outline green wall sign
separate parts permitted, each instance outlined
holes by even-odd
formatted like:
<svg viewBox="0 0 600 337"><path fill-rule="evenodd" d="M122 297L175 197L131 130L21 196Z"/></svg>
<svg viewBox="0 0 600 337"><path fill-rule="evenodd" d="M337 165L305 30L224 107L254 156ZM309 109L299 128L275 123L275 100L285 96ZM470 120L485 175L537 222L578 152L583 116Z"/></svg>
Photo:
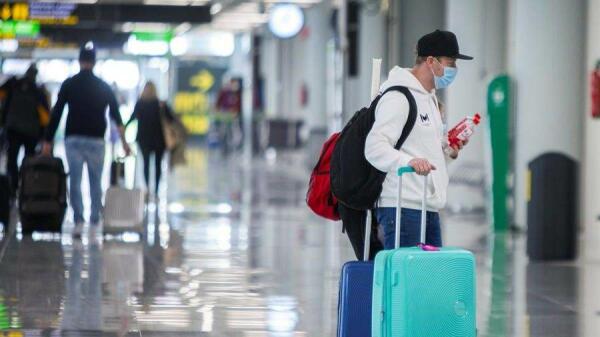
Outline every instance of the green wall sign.
<svg viewBox="0 0 600 337"><path fill-rule="evenodd" d="M492 80L488 87L487 102L490 132L491 137L493 181L492 182L492 204L493 216L492 218L494 230L498 232L506 231L509 226L509 200L510 195L509 186L510 162L510 119L511 97L510 78L506 75L501 75Z"/></svg>

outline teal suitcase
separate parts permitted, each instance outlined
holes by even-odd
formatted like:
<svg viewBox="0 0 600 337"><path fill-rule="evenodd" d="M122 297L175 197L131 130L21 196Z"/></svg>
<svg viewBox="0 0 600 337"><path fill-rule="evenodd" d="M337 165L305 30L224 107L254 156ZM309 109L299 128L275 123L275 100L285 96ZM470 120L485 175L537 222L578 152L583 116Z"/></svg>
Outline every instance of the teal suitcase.
<svg viewBox="0 0 600 337"><path fill-rule="evenodd" d="M476 323L476 270L474 255L466 250L455 248L437 248L422 244L417 247L404 248L382 251L375 257L372 310L372 337L473 337L477 336ZM398 170L399 180L398 205L397 210L401 210L401 176L405 173L414 171L410 168L402 168ZM421 242L425 242L425 192L422 207L421 230ZM397 211L396 220L396 247L399 247L400 235L400 217ZM427 177L424 176L424 187L427 183Z"/></svg>

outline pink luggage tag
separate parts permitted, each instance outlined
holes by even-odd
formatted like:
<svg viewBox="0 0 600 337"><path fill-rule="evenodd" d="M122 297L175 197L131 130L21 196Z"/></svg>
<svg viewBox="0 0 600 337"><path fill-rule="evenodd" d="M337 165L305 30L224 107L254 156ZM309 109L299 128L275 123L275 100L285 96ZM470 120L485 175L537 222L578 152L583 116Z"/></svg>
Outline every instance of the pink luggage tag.
<svg viewBox="0 0 600 337"><path fill-rule="evenodd" d="M437 251L441 250L439 248L431 245L423 244L425 243L421 243L417 246L420 248L424 251L428 251L430 252Z"/></svg>

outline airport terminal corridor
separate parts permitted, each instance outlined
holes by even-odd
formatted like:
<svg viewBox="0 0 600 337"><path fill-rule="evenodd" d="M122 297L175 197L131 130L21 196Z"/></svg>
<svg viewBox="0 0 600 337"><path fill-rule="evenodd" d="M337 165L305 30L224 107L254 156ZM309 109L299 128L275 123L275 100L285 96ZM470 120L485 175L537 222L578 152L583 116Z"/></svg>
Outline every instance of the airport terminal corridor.
<svg viewBox="0 0 600 337"><path fill-rule="evenodd" d="M66 223L63 235L34 233L32 237L21 236L15 229L3 235L0 256L0 325L20 336L279 336L336 336L338 289L341 265L354 257L346 236L341 231L341 224L321 220L304 207L307 171L295 164L304 157L300 152L282 154L274 163L258 157L246 168L239 156L225 157L218 151L195 147L190 150L188 167L175 170L158 204L150 202L146 210L145 233L140 237L132 233L107 238L103 241L86 238L74 242L70 234L72 223ZM597 302L600 265L567 263L527 263L522 235L490 237L482 215L463 216L443 215L446 245L462 245L475 252L477 257L478 308L477 317L480 336L490 337L511 336L551 337L555 336L594 337L594 332L584 330L599 321Z"/></svg>

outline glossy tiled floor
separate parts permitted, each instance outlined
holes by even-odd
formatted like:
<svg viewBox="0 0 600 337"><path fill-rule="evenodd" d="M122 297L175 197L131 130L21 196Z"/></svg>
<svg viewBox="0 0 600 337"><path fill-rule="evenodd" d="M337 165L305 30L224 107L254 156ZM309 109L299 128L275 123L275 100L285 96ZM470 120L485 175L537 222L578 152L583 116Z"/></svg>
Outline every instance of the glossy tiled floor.
<svg viewBox="0 0 600 337"><path fill-rule="evenodd" d="M0 336L76 336L178 336L313 337L335 336L338 280L341 265L353 257L347 241L340 231L340 225L323 221L311 214L303 204L307 174L293 158L281 159L274 165L258 160L249 167L242 167L236 159L227 160L201 149L193 149L189 155L189 166L173 173L169 179L168 199L163 197L158 205L150 203L147 213L147 233L139 239L134 234L99 242L94 240L72 241L68 235L73 225L66 223L64 236L36 234L30 238L20 236L13 227L2 236L0 257ZM476 216L444 216L446 244L460 245L476 251L478 262L478 323L481 336L600 337L600 266L595 264L532 264L525 259L523 237L489 237L485 220Z"/></svg>

